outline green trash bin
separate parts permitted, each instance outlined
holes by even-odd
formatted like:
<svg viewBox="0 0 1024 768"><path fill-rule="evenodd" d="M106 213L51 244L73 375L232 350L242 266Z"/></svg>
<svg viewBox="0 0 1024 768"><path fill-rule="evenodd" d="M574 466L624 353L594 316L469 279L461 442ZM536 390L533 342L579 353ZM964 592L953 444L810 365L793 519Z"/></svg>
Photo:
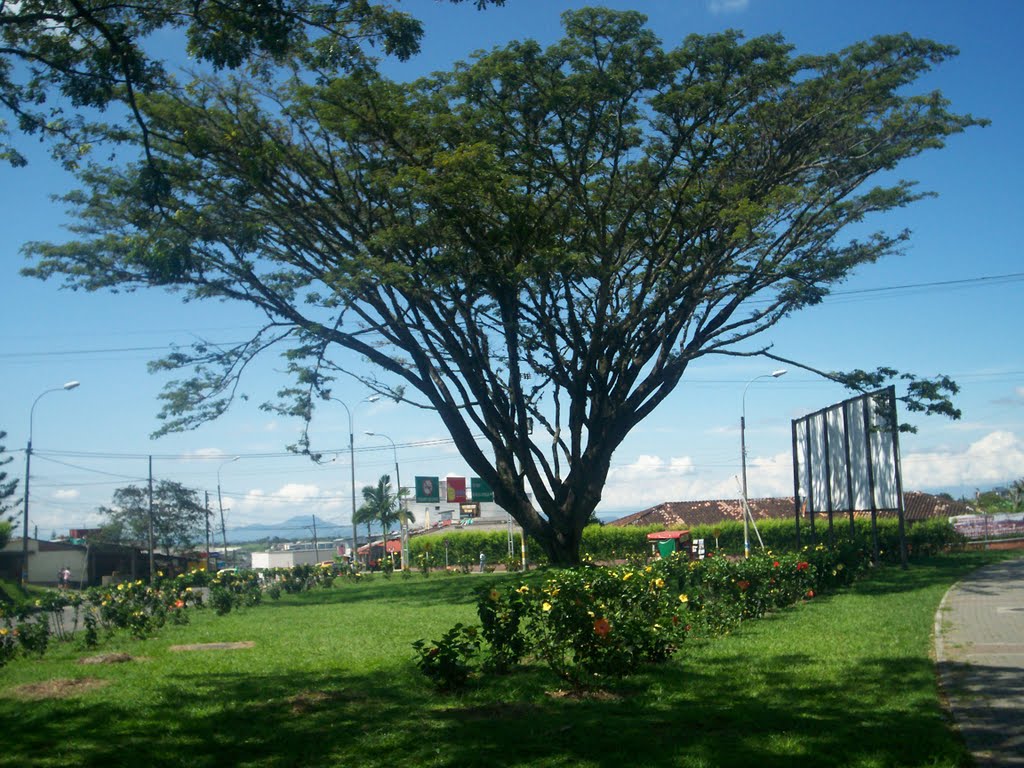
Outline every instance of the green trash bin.
<svg viewBox="0 0 1024 768"><path fill-rule="evenodd" d="M668 558L677 551L677 539L665 539L657 542L657 547L659 555L663 558Z"/></svg>

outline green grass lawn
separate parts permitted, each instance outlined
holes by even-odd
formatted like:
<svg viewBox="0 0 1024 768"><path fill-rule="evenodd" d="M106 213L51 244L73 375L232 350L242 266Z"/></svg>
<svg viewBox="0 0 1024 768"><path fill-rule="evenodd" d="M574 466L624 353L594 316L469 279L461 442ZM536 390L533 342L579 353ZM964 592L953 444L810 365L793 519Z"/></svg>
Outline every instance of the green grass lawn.
<svg viewBox="0 0 1024 768"><path fill-rule="evenodd" d="M612 767L633 766L965 766L970 760L941 707L930 651L933 616L947 587L988 557L980 552L917 562L908 571L884 567L845 593L814 600L756 622L727 637L690 643L669 664L654 666L603 693L582 698L567 696L546 669L530 667L510 676L482 678L461 695L435 694L413 665L412 640L435 639L457 621L474 622L473 588L505 577L472 575L373 581L297 595L221 617L210 611L193 612L190 626L168 626L146 642L119 636L91 653L73 642L54 645L42 660L20 659L0 671L0 766L449 766ZM251 649L171 651L176 644L253 641ZM82 665L81 658L116 651L132 655L127 663Z"/></svg>

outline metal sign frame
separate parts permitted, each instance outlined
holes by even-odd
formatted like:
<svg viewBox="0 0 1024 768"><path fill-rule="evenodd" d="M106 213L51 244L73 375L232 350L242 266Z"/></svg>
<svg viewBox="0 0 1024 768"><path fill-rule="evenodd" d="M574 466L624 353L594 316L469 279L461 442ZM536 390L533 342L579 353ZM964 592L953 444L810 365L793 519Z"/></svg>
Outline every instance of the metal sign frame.
<svg viewBox="0 0 1024 768"><path fill-rule="evenodd" d="M825 513L828 517L829 540L834 543L833 513L848 512L851 535L854 531L854 511L871 510L874 563L879 561L877 517L879 511L896 511L898 515L901 562L906 567L905 516L900 465L895 386L890 387L851 398L792 421L795 514L797 546L800 547L800 519L802 510L808 513L812 544L816 541L815 513Z"/></svg>

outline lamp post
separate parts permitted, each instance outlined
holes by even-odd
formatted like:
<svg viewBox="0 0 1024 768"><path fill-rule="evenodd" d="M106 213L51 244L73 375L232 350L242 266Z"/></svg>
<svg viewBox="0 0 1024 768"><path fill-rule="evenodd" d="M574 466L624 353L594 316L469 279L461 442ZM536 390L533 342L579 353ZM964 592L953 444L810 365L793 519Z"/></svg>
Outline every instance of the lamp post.
<svg viewBox="0 0 1024 768"><path fill-rule="evenodd" d="M745 399L748 388L756 381L763 378L778 378L787 373L786 369L780 369L767 374L762 374L751 379L746 385L743 391L741 406L741 451L743 515L744 529L744 557L749 558L749 536L748 521L749 513L746 464L745 429Z"/></svg>
<svg viewBox="0 0 1024 768"><path fill-rule="evenodd" d="M401 547L402 569L407 571L408 567L408 525L406 517L403 513L401 494L402 487L401 485L399 467L397 456L397 448L393 440L388 436L384 434L367 431L365 435L380 437L387 440L392 445L395 464L395 468L397 488L397 496L399 504L400 534ZM386 531L384 536L385 544L385 553L386 555L387 542Z"/></svg>
<svg viewBox="0 0 1024 768"><path fill-rule="evenodd" d="M225 564L228 564L228 545L226 535L226 530L221 492L221 469L226 465L234 462L240 459L240 456L236 456L221 463L218 468L217 473L217 493L219 512L222 531L222 539L223 543Z"/></svg>
<svg viewBox="0 0 1024 768"><path fill-rule="evenodd" d="M80 381L74 380L66 383L60 387L48 389L39 394L34 400L30 410L30 426L26 451L25 483L24 488L23 519L23 538L21 583L23 587L28 583L28 532L30 485L30 466L32 450L32 444L34 417L34 412L36 405L42 397L49 393L58 391L75 389L80 385Z"/></svg>
<svg viewBox="0 0 1024 768"><path fill-rule="evenodd" d="M352 524L352 562L355 563L357 559L357 545L358 535L356 521L357 504L356 499L354 453L354 433L352 412L345 402L338 398L332 396L328 398L342 405L345 409L348 419L351 484ZM380 397L373 395L360 402L376 402Z"/></svg>

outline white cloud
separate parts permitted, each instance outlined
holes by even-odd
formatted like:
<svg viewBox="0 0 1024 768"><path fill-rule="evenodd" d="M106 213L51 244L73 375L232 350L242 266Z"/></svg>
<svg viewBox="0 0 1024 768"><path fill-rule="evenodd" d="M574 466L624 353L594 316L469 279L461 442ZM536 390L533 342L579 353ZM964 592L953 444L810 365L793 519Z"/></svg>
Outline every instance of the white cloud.
<svg viewBox="0 0 1024 768"><path fill-rule="evenodd" d="M904 480L903 486L908 489L957 486L982 487L1007 481L1024 475L1024 444L1014 433L1004 430L997 430L971 443L965 448L912 453L904 456L901 462Z"/></svg>
<svg viewBox="0 0 1024 768"><path fill-rule="evenodd" d="M53 492L53 498L62 501L68 501L78 499L81 495L79 489L63 489Z"/></svg>
<svg viewBox="0 0 1024 768"><path fill-rule="evenodd" d="M262 489L251 489L242 496L223 496L223 504L231 525L243 525L251 523L276 523L294 515L315 514L326 518L339 519L342 512L351 513L351 493L349 489L342 491L327 491L314 484L288 483L268 492Z"/></svg>
<svg viewBox="0 0 1024 768"><path fill-rule="evenodd" d="M228 457L220 448L201 448L193 451L188 451L183 454L185 458L206 459L211 459L223 457Z"/></svg>
<svg viewBox="0 0 1024 768"><path fill-rule="evenodd" d="M737 13L745 11L749 6L749 0L709 0L708 5L710 12L714 14L729 13Z"/></svg>

